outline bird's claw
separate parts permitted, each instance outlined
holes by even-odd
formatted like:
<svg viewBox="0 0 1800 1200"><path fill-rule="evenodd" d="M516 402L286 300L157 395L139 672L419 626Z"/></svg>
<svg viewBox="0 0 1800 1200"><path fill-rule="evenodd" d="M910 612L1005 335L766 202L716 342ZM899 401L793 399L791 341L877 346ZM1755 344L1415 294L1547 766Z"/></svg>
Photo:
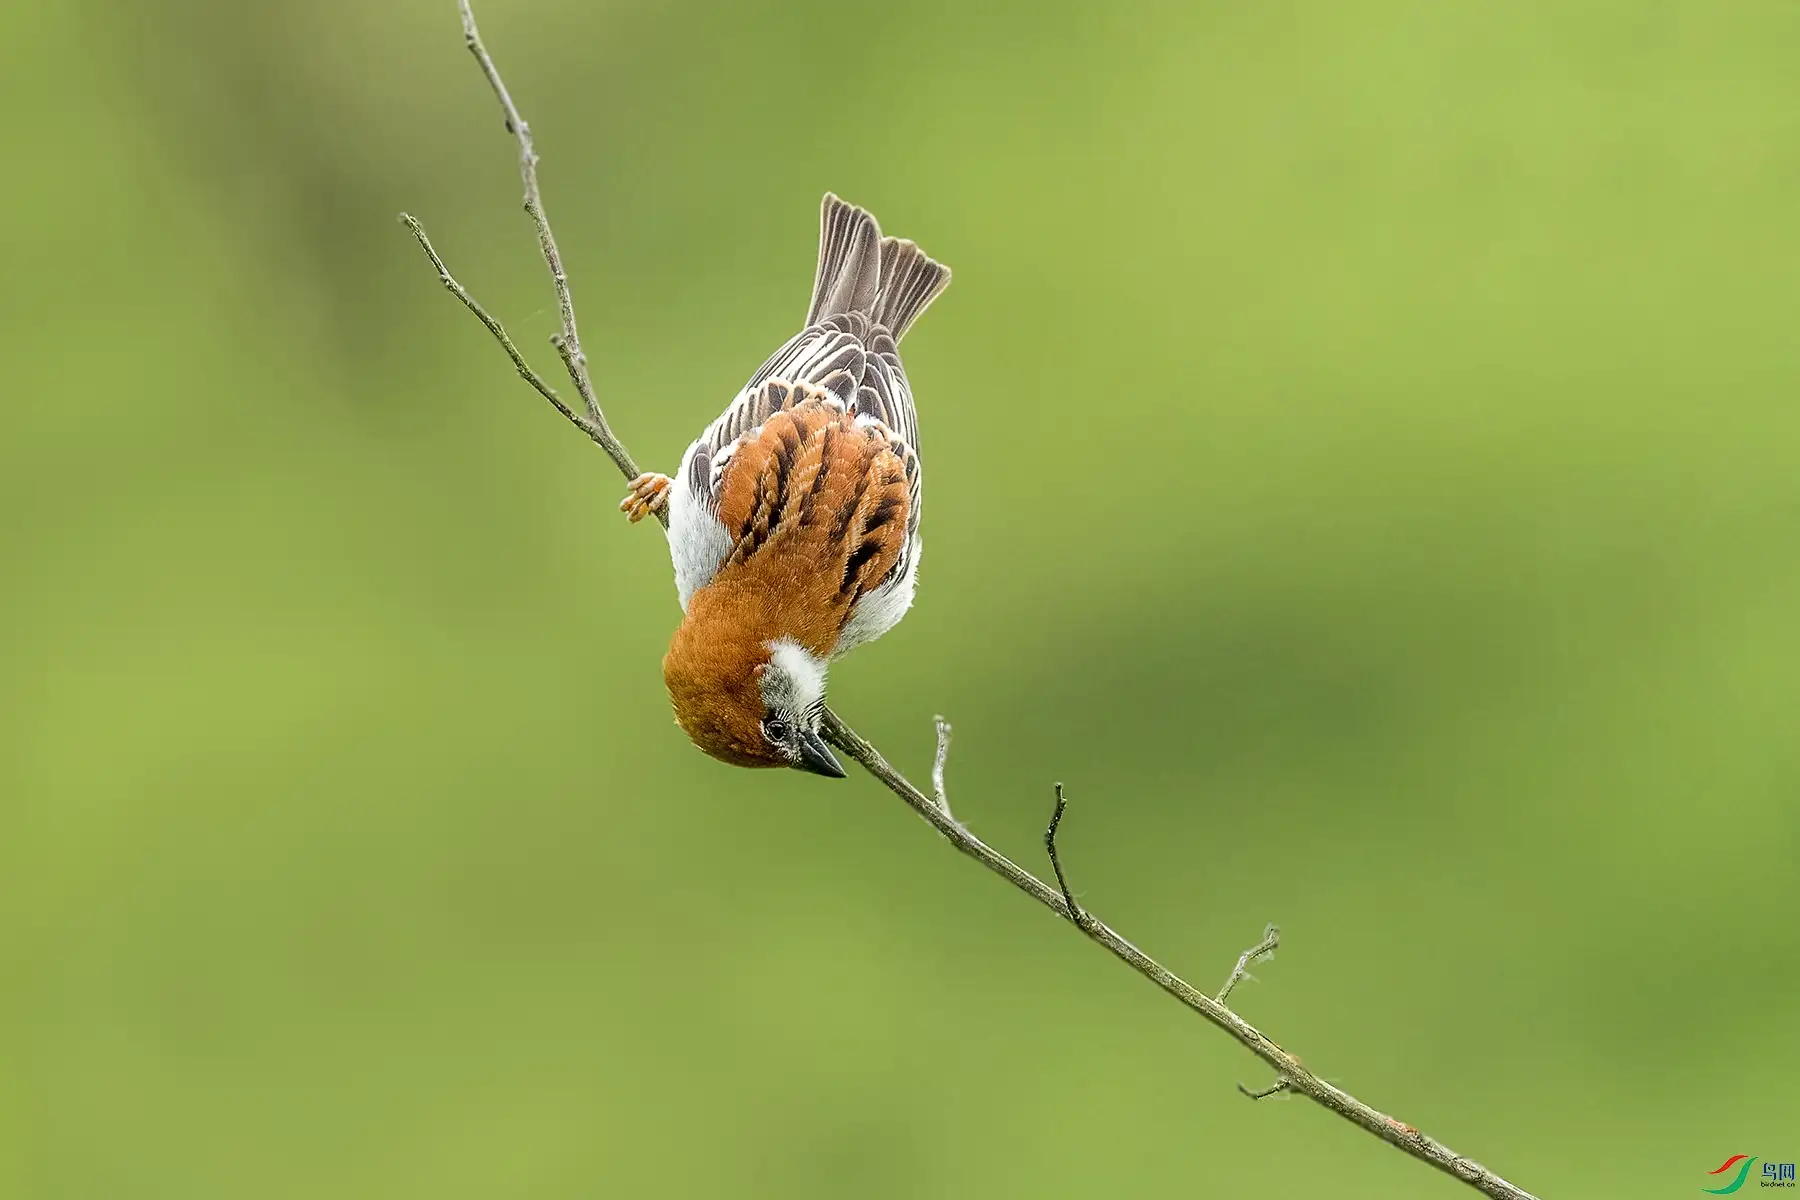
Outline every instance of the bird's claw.
<svg viewBox="0 0 1800 1200"><path fill-rule="evenodd" d="M672 480L667 476L659 473L645 473L636 478L630 485L628 493L618 506L633 524L639 521L647 514L661 512L666 508Z"/></svg>

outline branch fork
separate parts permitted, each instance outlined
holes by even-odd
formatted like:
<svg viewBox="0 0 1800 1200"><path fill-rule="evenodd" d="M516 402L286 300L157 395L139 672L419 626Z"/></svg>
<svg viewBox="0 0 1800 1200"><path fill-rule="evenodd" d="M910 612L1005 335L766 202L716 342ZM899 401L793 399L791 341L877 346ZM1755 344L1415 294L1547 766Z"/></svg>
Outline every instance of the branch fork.
<svg viewBox="0 0 1800 1200"><path fill-rule="evenodd" d="M1255 963L1270 956L1279 944L1278 927L1269 924L1261 941L1244 951L1216 996L1201 993L1089 912L1069 889L1056 838L1068 805L1062 783L1055 784L1055 806L1043 838L1056 883L1053 888L978 838L952 816L944 779L952 729L942 717L936 718L937 742L930 795L925 794L830 709L825 710L823 735L937 830L953 846L1071 924L1133 970L1248 1049L1277 1073L1275 1083L1258 1092L1238 1083L1238 1090L1253 1100L1286 1093L1300 1094L1401 1150L1489 1196L1505 1200L1538 1200L1531 1194L1406 1124L1369 1106L1316 1075L1226 1005L1231 993ZM426 255L444 287L478 319L506 353L516 372L566 419L606 453L629 482L641 475L636 462L612 431L597 398L579 336L567 273L545 212L537 175L538 158L529 129L481 38L469 0L458 0L465 43L492 89L517 148L524 209L532 221L557 300L561 329L550 340L582 404L580 411L565 402L530 365L502 326L452 274L417 219L403 212L400 218ZM655 515L667 526L666 508Z"/></svg>

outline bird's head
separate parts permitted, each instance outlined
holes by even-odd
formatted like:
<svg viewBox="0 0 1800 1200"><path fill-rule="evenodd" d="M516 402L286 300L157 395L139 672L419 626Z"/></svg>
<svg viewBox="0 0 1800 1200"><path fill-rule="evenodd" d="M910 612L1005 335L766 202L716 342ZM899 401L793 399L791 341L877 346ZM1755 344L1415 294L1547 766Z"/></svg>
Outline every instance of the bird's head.
<svg viewBox="0 0 1800 1200"><path fill-rule="evenodd" d="M790 767L838 779L846 774L821 737L827 663L789 636L761 641L688 620L678 629L664 662L665 679L678 724L701 750L725 763L754 767Z"/></svg>

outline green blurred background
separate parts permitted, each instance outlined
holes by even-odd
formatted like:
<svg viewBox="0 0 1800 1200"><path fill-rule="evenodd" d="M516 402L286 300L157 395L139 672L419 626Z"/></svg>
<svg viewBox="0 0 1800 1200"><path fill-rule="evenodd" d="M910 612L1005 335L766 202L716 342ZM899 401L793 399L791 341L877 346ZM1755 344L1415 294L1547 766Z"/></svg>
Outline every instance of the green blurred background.
<svg viewBox="0 0 1800 1200"><path fill-rule="evenodd" d="M664 469L804 312L821 191L838 190L955 267L957 282L907 343L931 482L920 602L904 625L834 673L836 706L918 779L928 774L934 711L955 721L952 799L975 831L1037 869L1054 778L1070 787L1065 856L1089 906L1204 988L1275 918L1288 941L1237 1005L1321 1073L1549 1197L1693 1195L1728 1154L1800 1158L1797 664L1800 406L1800 10L1787 3L790 4L699 6L489 0L483 29L539 139L546 188L610 418L641 460ZM1263 1066L948 847L873 782L732 771L693 751L669 720L658 664L678 613L662 538L616 516L617 473L520 383L393 219L405 207L547 373L556 312L519 201L512 149L446 0L11 4L2 17L0 620L0 1194L10 1197L527 1197L1458 1196L1462 1188L1302 1101L1244 1102Z"/></svg>

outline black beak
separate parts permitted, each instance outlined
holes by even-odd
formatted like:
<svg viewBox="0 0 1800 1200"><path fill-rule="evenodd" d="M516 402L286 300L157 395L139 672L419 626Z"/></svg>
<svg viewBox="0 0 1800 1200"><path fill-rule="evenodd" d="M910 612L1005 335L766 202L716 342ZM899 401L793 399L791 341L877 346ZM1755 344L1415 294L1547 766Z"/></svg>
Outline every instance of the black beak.
<svg viewBox="0 0 1800 1200"><path fill-rule="evenodd" d="M832 778L842 778L846 776L846 772L819 735L815 731L801 730L798 737L801 760L794 764L797 769Z"/></svg>

